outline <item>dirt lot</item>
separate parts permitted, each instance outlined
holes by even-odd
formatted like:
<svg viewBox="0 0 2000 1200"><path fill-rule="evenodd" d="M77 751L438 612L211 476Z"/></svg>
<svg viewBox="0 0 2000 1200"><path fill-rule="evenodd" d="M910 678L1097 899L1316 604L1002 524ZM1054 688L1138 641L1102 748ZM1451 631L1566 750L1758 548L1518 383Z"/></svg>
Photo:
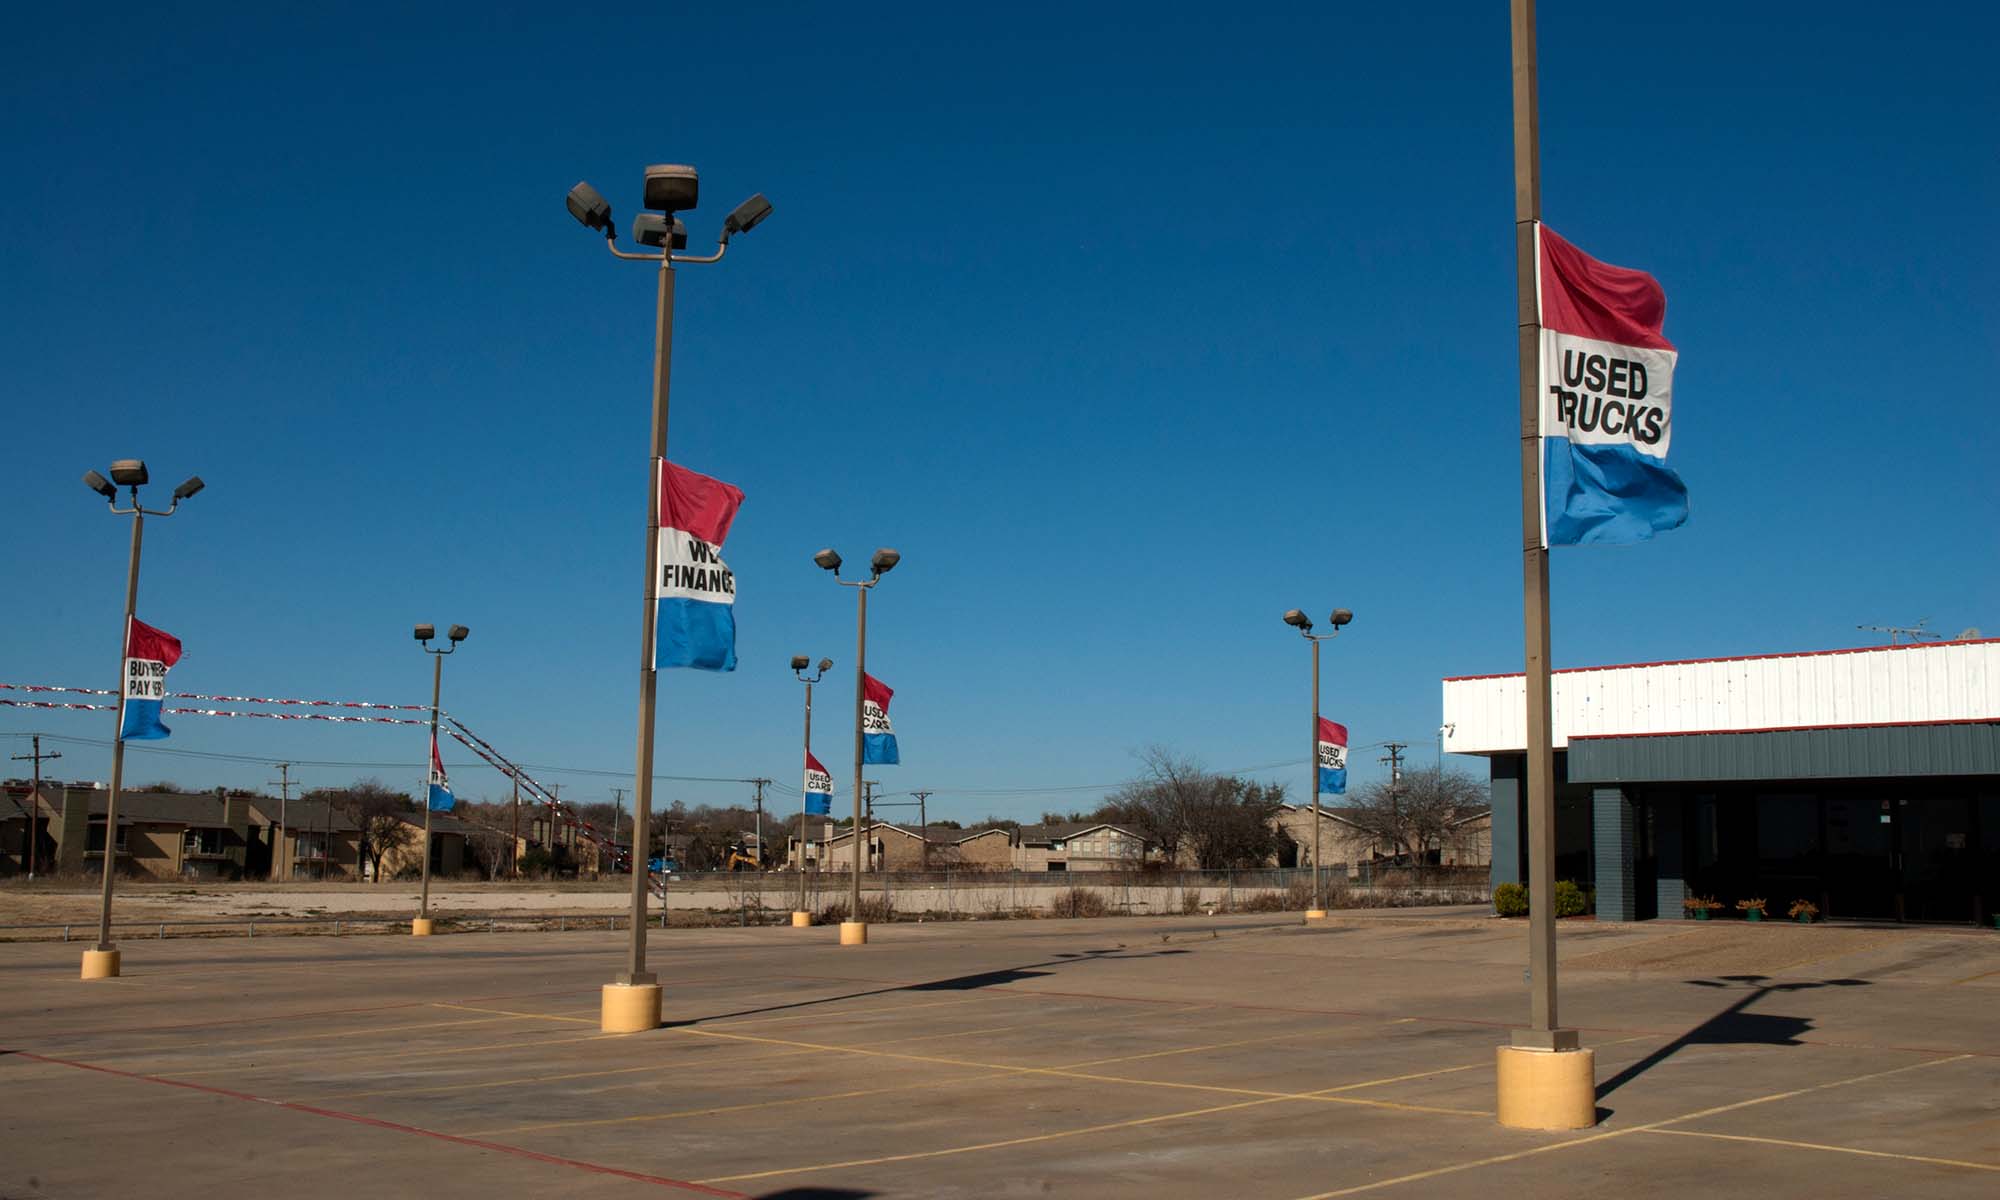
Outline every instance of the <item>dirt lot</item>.
<svg viewBox="0 0 2000 1200"><path fill-rule="evenodd" d="M1379 1192L1419 1197L1993 1196L2000 1187L2000 934L1812 927L1564 924L1564 1014L1597 1053L1601 1125L1581 1134L1526 1134L1493 1122L1493 1049L1524 1009L1522 923L1406 912L1353 914L1313 928L1279 916L893 925L845 949L824 928L655 932L651 959L666 983L666 1028L615 1038L597 1031L598 989L622 965L622 933L128 942L122 979L80 983L77 946L0 944L0 1197L352 1195L359 1178L382 1195L590 1197L664 1192L778 1198L1065 1196L1303 1200Z"/></svg>

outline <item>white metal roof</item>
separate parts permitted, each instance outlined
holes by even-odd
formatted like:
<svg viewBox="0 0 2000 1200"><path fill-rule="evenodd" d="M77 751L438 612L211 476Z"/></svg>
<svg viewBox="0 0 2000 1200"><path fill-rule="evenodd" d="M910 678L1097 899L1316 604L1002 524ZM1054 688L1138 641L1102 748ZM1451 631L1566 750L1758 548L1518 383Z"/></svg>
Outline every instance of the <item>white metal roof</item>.
<svg viewBox="0 0 2000 1200"><path fill-rule="evenodd" d="M1733 732L2000 720L2000 638L1798 653L1566 669L1553 674L1553 741L1561 749L1571 737ZM1445 752L1484 754L1519 751L1525 748L1525 682L1518 674L1446 678L1441 686Z"/></svg>

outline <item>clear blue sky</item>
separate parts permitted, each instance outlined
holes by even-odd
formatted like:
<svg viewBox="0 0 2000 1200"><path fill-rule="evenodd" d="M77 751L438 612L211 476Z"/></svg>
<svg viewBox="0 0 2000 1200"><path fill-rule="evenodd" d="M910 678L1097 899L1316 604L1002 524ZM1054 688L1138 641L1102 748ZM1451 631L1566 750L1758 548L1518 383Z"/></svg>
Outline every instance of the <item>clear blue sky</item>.
<svg viewBox="0 0 2000 1200"><path fill-rule="evenodd" d="M149 534L139 613L186 640L175 690L419 702L430 680L410 624L466 622L474 635L446 669L446 706L523 761L628 773L632 761L653 275L612 259L563 212L565 189L589 178L629 224L647 162L698 163L705 203L688 221L699 249L741 196L766 191L777 211L721 264L681 271L671 455L749 493L725 552L739 579L740 670L662 680L659 770L691 776L773 776L795 797L800 694L788 655L833 656L815 746L847 787L854 601L808 561L825 544L858 563L884 543L905 555L872 604L871 668L892 685L905 765L880 770L888 788L937 788L932 813L962 818L1092 804L1095 793L975 794L1118 781L1147 742L1291 781L1304 778L1308 651L1278 615L1348 606L1357 618L1327 655L1326 706L1361 745L1399 738L1430 761L1443 676L1521 666L1506 3L1424 6L827 6L395 6L22 9L0 51L0 120L10 163L0 197L0 344L7 400L0 681L112 686L127 529L77 482L82 470L141 454L163 485L198 471L209 490ZM1558 551L1554 566L1557 665L1859 645L1861 622L2000 629L1995 411L1999 182L1993 7L1817 4L1618 6L1551 0L1540 6L1546 219L1587 251L1662 279L1680 360L1672 460L1691 488L1691 523L1646 547ZM181 718L171 750L409 766L301 768L307 786L419 774L419 730ZM263 764L133 754L135 779L261 785ZM111 716L0 710L0 733L108 738ZM549 772L578 800L608 799L617 777ZM104 778L108 750L69 742L64 773ZM738 800L740 785L664 784L661 800ZM495 776L454 755L461 794L498 794ZM1373 750L1355 752L1357 782L1380 775Z"/></svg>

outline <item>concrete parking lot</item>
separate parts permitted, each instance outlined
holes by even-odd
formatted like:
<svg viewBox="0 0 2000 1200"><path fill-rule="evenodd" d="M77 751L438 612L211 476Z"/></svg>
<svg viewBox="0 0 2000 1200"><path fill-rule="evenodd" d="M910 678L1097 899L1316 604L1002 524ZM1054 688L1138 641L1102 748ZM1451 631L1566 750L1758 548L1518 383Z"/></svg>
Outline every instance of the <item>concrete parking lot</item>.
<svg viewBox="0 0 2000 1200"><path fill-rule="evenodd" d="M1524 927L1465 912L1357 914L1311 928L1283 915L879 926L868 947L837 948L829 929L655 930L651 951L667 985L667 1028L619 1038L597 1032L597 989L621 964L622 933L128 941L122 979L78 982L78 944L0 944L0 1196L607 1196L658 1192L767 1197L1088 1197L1620 1196L1990 1197L2000 1193L2000 935L1990 931L1677 924L1563 926L1564 1015L1597 1051L1602 1123L1580 1134L1530 1134L1498 1128L1492 1117L1494 1048L1523 1014Z"/></svg>

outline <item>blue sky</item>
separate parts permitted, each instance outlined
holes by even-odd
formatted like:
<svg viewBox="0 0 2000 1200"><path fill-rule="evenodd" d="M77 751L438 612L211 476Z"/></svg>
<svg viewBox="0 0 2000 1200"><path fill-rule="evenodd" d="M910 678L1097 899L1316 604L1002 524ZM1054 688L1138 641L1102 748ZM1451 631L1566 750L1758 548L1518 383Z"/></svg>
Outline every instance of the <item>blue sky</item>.
<svg viewBox="0 0 2000 1200"><path fill-rule="evenodd" d="M76 480L115 457L144 455L163 487L198 472L210 487L171 521L150 524L139 615L185 639L175 690L419 702L430 680L410 624L466 622L474 635L446 670L446 706L520 760L612 774L547 773L578 800L607 799L632 761L653 276L611 258L563 212L565 189L589 178L628 226L647 162L699 164L705 202L688 220L698 249L740 197L763 190L777 212L718 265L681 271L670 454L749 493L725 552L740 581L738 672L663 676L658 769L684 776L772 776L795 797L800 689L785 667L794 652L835 658L814 744L846 787L854 602L808 561L825 544L859 563L879 544L905 554L871 604L870 669L892 685L905 765L881 769L886 789L933 788L943 817L1088 805L1155 741L1220 766L1304 779L1308 655L1281 611L1357 613L1327 657L1326 707L1360 746L1395 738L1433 755L1441 675L1518 670L1521 647L1506 3L1278 7L1219 17L1212 6L672 6L610 14L536 6L26 10L0 51L0 125L12 153L0 204L0 336L7 418L0 681L112 686L126 532ZM1999 97L1987 57L2000 17L1986 6L1910 7L1890 23L1857 4L1614 6L1550 0L1540 6L1545 218L1589 253L1660 277L1680 354L1672 461L1691 488L1691 523L1645 547L1557 551L1553 569L1557 665L1860 645L1863 622L1999 629L1994 425ZM417 730L186 718L166 746L177 751L403 767L306 766L306 786L420 774ZM134 753L134 779L261 785L264 764ZM107 739L111 716L0 710L0 733ZM660 800L740 800L742 785L667 782ZM103 778L109 750L66 742L65 774ZM457 755L462 794L498 794L498 784ZM1355 752L1356 781L1380 776L1375 749Z"/></svg>

